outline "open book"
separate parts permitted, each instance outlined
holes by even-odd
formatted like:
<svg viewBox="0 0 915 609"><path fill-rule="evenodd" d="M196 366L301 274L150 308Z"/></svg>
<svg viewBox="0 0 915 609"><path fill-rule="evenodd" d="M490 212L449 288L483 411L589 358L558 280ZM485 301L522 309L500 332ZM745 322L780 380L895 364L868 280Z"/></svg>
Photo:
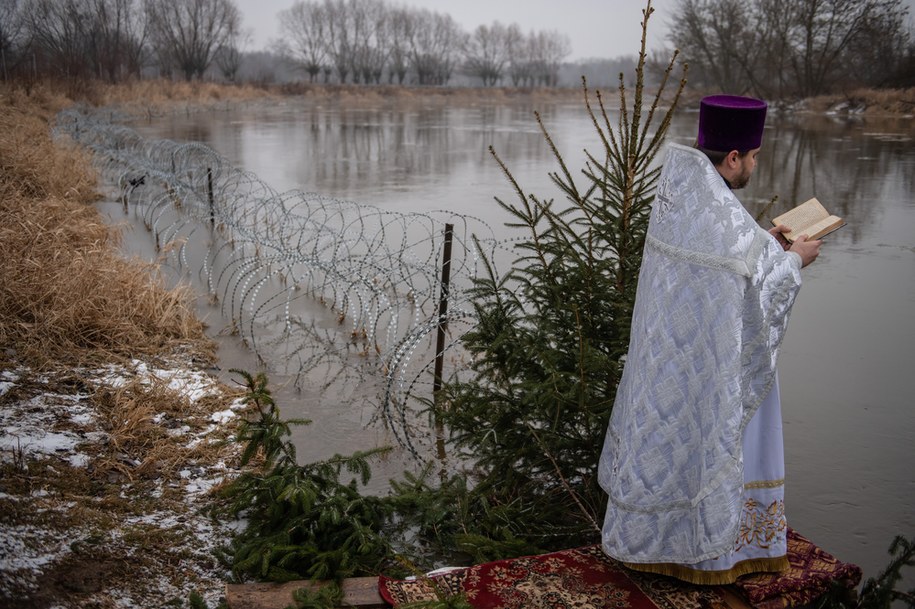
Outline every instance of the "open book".
<svg viewBox="0 0 915 609"><path fill-rule="evenodd" d="M809 240L819 239L845 225L845 221L841 218L830 214L816 198L812 198L807 201L773 219L772 222L774 226L783 225L787 226L792 230L783 234L789 242L793 242L799 235L806 234Z"/></svg>

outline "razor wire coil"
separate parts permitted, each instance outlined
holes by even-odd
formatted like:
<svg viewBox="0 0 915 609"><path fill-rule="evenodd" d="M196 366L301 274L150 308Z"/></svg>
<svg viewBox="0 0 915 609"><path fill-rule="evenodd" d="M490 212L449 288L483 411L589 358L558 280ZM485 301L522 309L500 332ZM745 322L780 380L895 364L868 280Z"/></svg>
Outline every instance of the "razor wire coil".
<svg viewBox="0 0 915 609"><path fill-rule="evenodd" d="M237 168L213 149L199 142L184 143L150 139L115 121L116 115L74 106L58 114L55 129L91 151L107 182L116 186L125 211L130 207L156 239L156 248L184 272L195 272L211 298L218 301L223 314L260 361L280 366L300 384L324 371L323 388L339 381L374 379L379 384L377 413L401 445L418 454L414 429L418 413L417 399L430 398L435 334L440 324L446 324L451 335L444 350L459 350L459 335L475 324L468 291L481 268L482 256L492 260L496 250L511 248L510 242L497 240L489 224L478 218L447 211L400 213L301 190L277 192L252 173ZM438 315L445 223L454 225L447 314ZM327 313L336 318L336 324L326 321Z"/></svg>

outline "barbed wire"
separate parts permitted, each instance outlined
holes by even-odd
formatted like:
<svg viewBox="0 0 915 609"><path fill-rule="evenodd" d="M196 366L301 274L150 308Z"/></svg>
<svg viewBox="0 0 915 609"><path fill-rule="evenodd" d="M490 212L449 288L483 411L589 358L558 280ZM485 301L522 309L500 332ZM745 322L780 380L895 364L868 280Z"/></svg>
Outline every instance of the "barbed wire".
<svg viewBox="0 0 915 609"><path fill-rule="evenodd" d="M459 337L476 323L468 291L482 266L482 256L493 261L496 251L510 249L507 241L497 240L491 227L481 219L448 211L403 214L301 190L277 192L251 172L241 171L207 145L150 139L119 123L117 114L74 107L59 113L54 130L92 151L106 181L116 187L125 211L132 210L154 236L157 250L179 269L195 272L232 327L262 362L293 377L296 386L316 382L325 393L357 381L377 382L378 416L391 431L397 442L418 457L421 444L428 444L428 424L421 415L432 398L433 361L447 352L451 374L467 366ZM438 313L445 225L453 226L447 311L443 317ZM436 354L434 339L441 324L447 324L449 336L442 354Z"/></svg>

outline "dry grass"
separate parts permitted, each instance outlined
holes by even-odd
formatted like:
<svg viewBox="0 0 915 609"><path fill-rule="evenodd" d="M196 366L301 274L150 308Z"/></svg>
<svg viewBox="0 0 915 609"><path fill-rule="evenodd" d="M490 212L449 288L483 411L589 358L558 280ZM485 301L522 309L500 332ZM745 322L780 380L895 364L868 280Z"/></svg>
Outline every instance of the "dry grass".
<svg viewBox="0 0 915 609"><path fill-rule="evenodd" d="M205 357L211 351L191 306L191 295L185 289L167 290L153 265L123 259L117 250L119 236L89 203L96 199L96 176L85 153L50 139L49 121L66 100L38 91L30 97L16 91L0 93L0 259L0 343L15 351L18 360L41 367L53 362L68 364L114 356L172 352L178 343L191 344Z"/></svg>
<svg viewBox="0 0 915 609"><path fill-rule="evenodd" d="M55 146L49 135L49 124L54 115L69 103L67 99L43 89L34 91L30 97L20 89L5 89L0 86L0 191L5 199L17 195L23 198L42 199L51 198L84 203L94 200L96 179L86 154L71 147Z"/></svg>
<svg viewBox="0 0 915 609"><path fill-rule="evenodd" d="M393 100L398 102L409 101L451 101L465 103L497 103L515 100L528 101L568 100L577 101L581 99L581 91L578 86L569 88L528 88L506 87L435 87L388 85L357 85L292 83L277 86L275 90L284 95L289 95L347 100L364 100L368 101Z"/></svg>
<svg viewBox="0 0 915 609"><path fill-rule="evenodd" d="M91 101L96 105L116 105L129 111L138 109L161 108L178 103L183 105L190 104L205 106L224 101L243 101L264 98L274 95L267 89L246 84L234 85L205 82L190 82L160 79L154 80L131 81L114 85L106 84L95 85Z"/></svg>
<svg viewBox="0 0 915 609"><path fill-rule="evenodd" d="M805 100L805 107L807 111L819 114L833 111L862 113L868 116L910 116L915 114L915 87L906 89L857 89L845 93L813 97Z"/></svg>
<svg viewBox="0 0 915 609"><path fill-rule="evenodd" d="M114 479L120 477L132 482L137 478L151 478L174 470L175 465L183 461L186 452L180 447L173 446L168 437L167 430L154 422L154 417L162 406L171 408L172 402L181 398L164 389L164 383L157 383L152 387L147 387L139 378L117 389L105 388L98 391L93 397L97 412L102 415L103 427L108 435L106 454L99 456L95 462L97 471Z"/></svg>
<svg viewBox="0 0 915 609"><path fill-rule="evenodd" d="M190 428L198 432L207 426L209 414L225 407L224 400L216 399L192 404L186 396L168 387L168 382L153 378L137 378L117 388L104 387L96 391L92 397L95 409L102 417L102 425L108 437L104 452L95 456L95 475L108 480L119 479L131 482L174 477L178 469L189 463L208 463L217 460L225 447L218 444L201 442L192 447L188 447L186 438L176 443L175 436Z"/></svg>

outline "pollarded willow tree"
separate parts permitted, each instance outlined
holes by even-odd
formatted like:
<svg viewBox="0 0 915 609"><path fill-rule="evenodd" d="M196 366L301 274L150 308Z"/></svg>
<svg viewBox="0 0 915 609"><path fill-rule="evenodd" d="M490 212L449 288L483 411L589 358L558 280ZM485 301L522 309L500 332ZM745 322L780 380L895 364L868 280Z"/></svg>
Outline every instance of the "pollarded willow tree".
<svg viewBox="0 0 915 609"><path fill-rule="evenodd" d="M571 53L571 43L569 37L556 31L541 31L525 36L517 24L505 26L497 21L490 26L480 25L465 41L463 52L463 72L469 76L480 79L482 86L497 86L510 78L513 86L533 87L538 85L554 87L558 85L560 63Z"/></svg>
<svg viewBox="0 0 915 609"><path fill-rule="evenodd" d="M464 57L464 71L468 74L479 78L484 86L495 86L502 78L505 67L508 61L508 44L509 28L497 21L490 26L482 25L478 26L466 40L463 51Z"/></svg>
<svg viewBox="0 0 915 609"><path fill-rule="evenodd" d="M565 198L560 202L527 193L493 151L518 195L514 202L496 200L512 219L508 225L522 234L516 242L518 256L509 272L501 276L490 263L488 275L474 282L473 298L478 325L462 339L473 358L471 376L445 384L442 416L451 434L451 446L470 467L471 475L456 486L470 489L447 526L452 526L452 544L480 560L595 541L606 500L596 481L597 462L629 341L629 328L649 213L659 169L654 163L686 79L680 80L665 111L660 102L676 64L676 52L670 61L654 99L645 100L645 35L653 9L649 0L644 11L643 34L633 93L628 91L620 74L618 115L609 110L598 92L595 106L584 83L586 107L602 145L598 151L587 151L587 162L580 174L572 173L561 156L538 115L538 120L560 168L550 176Z"/></svg>
<svg viewBox="0 0 915 609"><path fill-rule="evenodd" d="M469 36L450 14L389 4L386 0L296 0L291 7L279 13L283 53L314 80L321 71L327 76L333 74L338 82L377 84L386 78L388 83L430 85L446 85L458 70L488 86L499 84L509 77L515 86L557 86L560 63L572 52L568 36L552 31L522 33L518 25L481 25Z"/></svg>

